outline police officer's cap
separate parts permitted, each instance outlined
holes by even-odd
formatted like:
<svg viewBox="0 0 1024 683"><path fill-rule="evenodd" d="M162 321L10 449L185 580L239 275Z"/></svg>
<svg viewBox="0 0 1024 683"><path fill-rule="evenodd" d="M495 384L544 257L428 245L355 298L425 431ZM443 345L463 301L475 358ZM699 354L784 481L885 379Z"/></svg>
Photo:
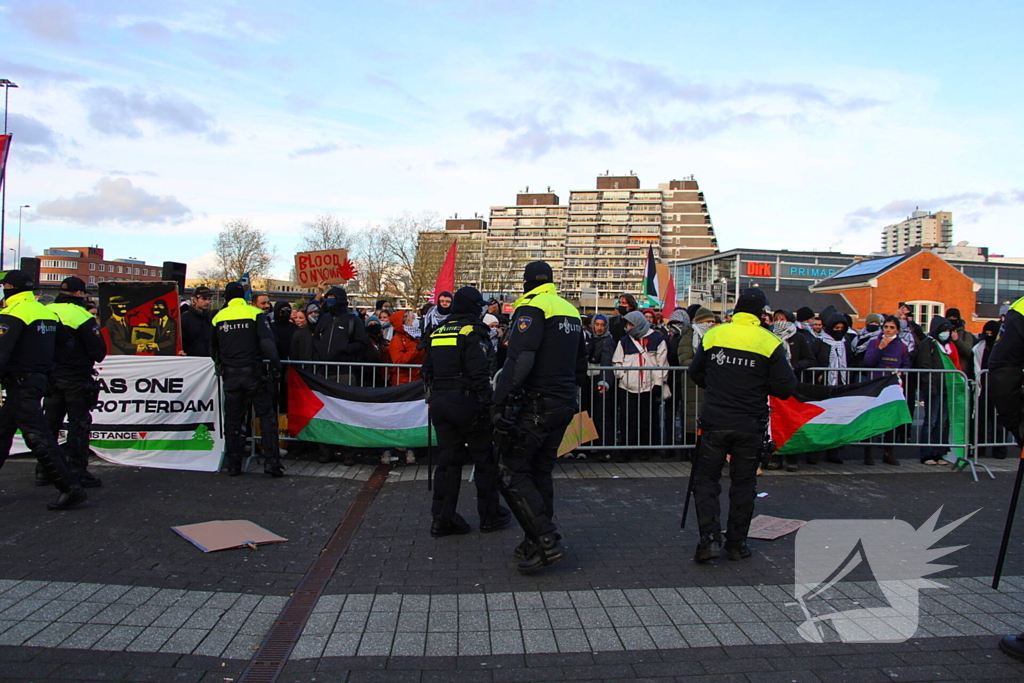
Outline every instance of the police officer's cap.
<svg viewBox="0 0 1024 683"><path fill-rule="evenodd" d="M60 287L60 291L65 292L72 292L87 291L87 285L83 279L74 276L63 279Z"/></svg>
<svg viewBox="0 0 1024 683"><path fill-rule="evenodd" d="M236 298L244 297L245 287L239 282L231 282L226 285L225 290L225 300L229 301Z"/></svg>
<svg viewBox="0 0 1024 683"><path fill-rule="evenodd" d="M763 291L759 288L748 288L741 293L736 303L736 310L749 313L754 313L758 314L764 311L768 303L767 299Z"/></svg>
<svg viewBox="0 0 1024 683"><path fill-rule="evenodd" d="M528 283L534 283L551 282L553 279L553 271L548 263L541 261L530 262L525 268L524 275L524 281Z"/></svg>
<svg viewBox="0 0 1024 683"><path fill-rule="evenodd" d="M31 289L34 283L31 277L23 271L19 270L12 270L7 273L0 284L5 285L9 285L16 289L24 290Z"/></svg>
<svg viewBox="0 0 1024 683"><path fill-rule="evenodd" d="M452 309L452 313L458 314L465 313L479 313L481 308L487 305L481 294L476 288L467 286L459 289L453 297Z"/></svg>

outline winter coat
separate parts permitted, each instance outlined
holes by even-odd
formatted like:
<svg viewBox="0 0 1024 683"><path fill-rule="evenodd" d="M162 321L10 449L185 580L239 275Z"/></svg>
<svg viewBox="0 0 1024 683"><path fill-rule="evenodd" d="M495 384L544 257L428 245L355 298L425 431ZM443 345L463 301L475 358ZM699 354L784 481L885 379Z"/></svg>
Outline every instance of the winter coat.
<svg viewBox="0 0 1024 683"><path fill-rule="evenodd" d="M402 329L396 328L389 346L389 362L402 365L415 365L415 368L403 368L393 367L387 368L388 383L392 387L421 379L421 370L420 370L426 351L417 347L419 342Z"/></svg>
<svg viewBox="0 0 1024 683"><path fill-rule="evenodd" d="M865 349L862 366L868 368L905 369L912 367L912 361L910 353L905 343L897 336L883 349L879 347L883 336L879 334L868 341ZM866 379L876 379L887 374L882 372L873 372Z"/></svg>
<svg viewBox="0 0 1024 683"><path fill-rule="evenodd" d="M804 370L815 366L817 359L806 336L800 333L799 328L797 332L790 337L786 341L790 351L790 363L795 375L800 379Z"/></svg>
<svg viewBox="0 0 1024 683"><path fill-rule="evenodd" d="M704 397L704 389L698 386L690 376L688 372L683 372L683 378L681 382L682 395L681 399L683 404L680 408L685 418L685 433L690 434L696 434L697 430L699 414ZM695 352L693 346L693 329L680 337L677 349L677 354L674 365L689 367L692 363Z"/></svg>
<svg viewBox="0 0 1024 683"><path fill-rule="evenodd" d="M920 344L913 364L914 368L922 369L939 370L945 368L942 355L948 355L956 367L959 360L955 345L951 342L944 344L945 352L941 346L937 336L944 331L952 332L952 326L946 318L937 316L932 319L928 335ZM929 395L937 395L943 392L944 383L941 375L929 377L920 376L916 379ZM938 373L918 373L922 375L934 375Z"/></svg>
<svg viewBox="0 0 1024 683"><path fill-rule="evenodd" d="M671 394L668 384L670 370L665 369L669 366L667 338L662 334L651 329L639 342L626 334L616 346L613 356L613 365L627 367L645 367L650 366L662 368L655 370L615 370L614 374L618 380L619 387L631 393L644 393L652 391L656 387L661 387L662 398L668 398Z"/></svg>

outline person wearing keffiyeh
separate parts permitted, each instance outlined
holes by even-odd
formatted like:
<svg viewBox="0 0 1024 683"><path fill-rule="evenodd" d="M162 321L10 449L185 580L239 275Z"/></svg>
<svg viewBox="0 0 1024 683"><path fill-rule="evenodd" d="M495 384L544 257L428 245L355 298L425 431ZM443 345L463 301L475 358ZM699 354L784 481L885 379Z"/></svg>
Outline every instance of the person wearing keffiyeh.
<svg viewBox="0 0 1024 683"><path fill-rule="evenodd" d="M849 368L853 364L854 356L848 331L848 325L844 316L839 313L832 313L827 320L821 338L821 343L817 351L816 366L832 368ZM826 371L820 377L824 383L833 386L849 384L849 372L837 370L838 371ZM843 462L838 456L838 449L831 449L826 452L826 458L828 462L839 464Z"/></svg>

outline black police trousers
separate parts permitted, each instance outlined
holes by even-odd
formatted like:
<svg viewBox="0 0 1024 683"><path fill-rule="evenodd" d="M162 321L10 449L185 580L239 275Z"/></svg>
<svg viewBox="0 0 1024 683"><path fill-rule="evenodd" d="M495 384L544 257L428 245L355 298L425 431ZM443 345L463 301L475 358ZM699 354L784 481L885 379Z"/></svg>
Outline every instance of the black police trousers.
<svg viewBox="0 0 1024 683"><path fill-rule="evenodd" d="M40 373L3 374L0 380L7 394L6 399L0 409L0 466L10 453L15 433L19 428L26 443L48 477L60 492L66 493L80 487L79 483L70 470L63 451L49 430L42 409L42 401L47 388L47 375Z"/></svg>
<svg viewBox="0 0 1024 683"><path fill-rule="evenodd" d="M539 536L552 533L557 529L552 520L554 513L554 493L552 472L557 459L557 451L567 426L577 411L577 404L550 398L543 398L530 401L520 410L516 424L516 442L510 450L502 455L502 464L507 470L509 494L521 500L524 505L517 506L529 510L536 523L535 527Z"/></svg>
<svg viewBox="0 0 1024 683"><path fill-rule="evenodd" d="M745 542L754 509L758 454L763 435L730 430L705 431L701 437L700 449L694 465L694 478L693 493L701 538L712 536L717 542L721 531L719 496L721 492L720 478L727 454L730 455L730 502L726 538L726 544L738 545Z"/></svg>
<svg viewBox="0 0 1024 683"><path fill-rule="evenodd" d="M63 449L67 460L73 470L86 470L90 451L90 436L92 421L91 412L95 406L99 393L99 383L91 376L84 377L49 377L48 392L43 403L45 415L52 435L55 439L59 439L59 433L67 417L67 438Z"/></svg>
<svg viewBox="0 0 1024 683"><path fill-rule="evenodd" d="M433 474L434 479L431 514L444 520L451 520L456 513L463 466L471 461L475 466L474 481L477 493L477 510L482 523L490 521L498 510L497 461L493 454L488 412L479 407L476 397L453 390L434 391L429 404L429 412L440 450L438 462Z"/></svg>
<svg viewBox="0 0 1024 683"><path fill-rule="evenodd" d="M226 366L222 368L222 376L224 396L224 421L226 457L229 465L241 463L244 452L244 431L250 407L254 410L256 417L260 419L262 452L269 463L279 459L277 415L273 392L273 381L266 375L263 367L259 365L234 367Z"/></svg>

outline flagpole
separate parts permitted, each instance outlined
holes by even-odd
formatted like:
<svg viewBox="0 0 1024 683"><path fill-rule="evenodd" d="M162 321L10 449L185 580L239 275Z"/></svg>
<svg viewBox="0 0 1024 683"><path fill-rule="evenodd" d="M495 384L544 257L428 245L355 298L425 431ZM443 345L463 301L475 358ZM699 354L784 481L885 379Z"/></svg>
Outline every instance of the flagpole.
<svg viewBox="0 0 1024 683"><path fill-rule="evenodd" d="M998 589L1011 532L1020 492L1024 478L1024 449L1022 449L1021 455L1018 461L1018 465L1015 483L1004 527L1002 539L992 583L992 589Z"/></svg>

